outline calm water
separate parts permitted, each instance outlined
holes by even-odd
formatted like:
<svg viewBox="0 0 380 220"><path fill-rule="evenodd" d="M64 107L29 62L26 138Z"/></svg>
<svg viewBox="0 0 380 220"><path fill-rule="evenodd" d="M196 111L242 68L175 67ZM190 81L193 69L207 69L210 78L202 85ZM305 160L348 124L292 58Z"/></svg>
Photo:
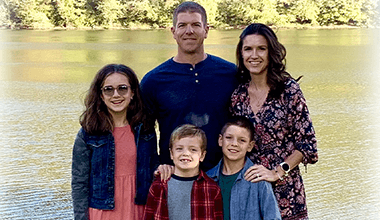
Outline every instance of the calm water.
<svg viewBox="0 0 380 220"><path fill-rule="evenodd" d="M109 63L122 63L130 66L137 72L140 78L148 71L176 53L176 44L168 30L158 31L20 31L0 30L0 211L0 219L72 219L72 211L70 191L71 153L73 141L79 128L78 118L83 108L82 101L90 82L98 69ZM278 37L288 50L287 63L289 72L295 77L302 75L301 86L306 97L317 134L320 160L317 164L308 166L307 173L303 172L307 195L308 206L311 219L380 219L380 64L380 30L372 29L354 29L350 30L278 30ZM206 51L234 62L235 47L240 30L226 31L216 31L212 30L206 42Z"/></svg>

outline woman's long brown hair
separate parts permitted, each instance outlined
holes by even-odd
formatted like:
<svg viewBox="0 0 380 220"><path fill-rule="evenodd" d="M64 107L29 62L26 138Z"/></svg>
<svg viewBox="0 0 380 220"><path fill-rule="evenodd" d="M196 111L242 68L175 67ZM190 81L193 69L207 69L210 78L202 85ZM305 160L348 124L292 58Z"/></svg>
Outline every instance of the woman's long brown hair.
<svg viewBox="0 0 380 220"><path fill-rule="evenodd" d="M243 42L246 36L255 34L263 36L267 40L268 46L269 61L267 79L267 83L270 87L270 91L269 95L275 98L279 98L285 87L284 83L287 79L292 77L286 70L286 50L284 46L279 42L277 37L271 28L263 24L259 23L253 23L245 28L241 34L239 42L237 46L236 53L237 64L238 70L237 76L240 82L241 83L245 83L251 80L250 73L244 64L242 53ZM302 77L300 77L295 81L297 81Z"/></svg>

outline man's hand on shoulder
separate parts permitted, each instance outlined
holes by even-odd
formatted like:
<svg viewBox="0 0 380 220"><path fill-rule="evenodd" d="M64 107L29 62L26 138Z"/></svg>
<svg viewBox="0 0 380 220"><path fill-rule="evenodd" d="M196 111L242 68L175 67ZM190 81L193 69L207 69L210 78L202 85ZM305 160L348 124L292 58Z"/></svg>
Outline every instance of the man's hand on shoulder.
<svg viewBox="0 0 380 220"><path fill-rule="evenodd" d="M161 164L154 173L154 176L156 176L160 175L162 181L166 182L171 176L174 172L174 166L166 164Z"/></svg>

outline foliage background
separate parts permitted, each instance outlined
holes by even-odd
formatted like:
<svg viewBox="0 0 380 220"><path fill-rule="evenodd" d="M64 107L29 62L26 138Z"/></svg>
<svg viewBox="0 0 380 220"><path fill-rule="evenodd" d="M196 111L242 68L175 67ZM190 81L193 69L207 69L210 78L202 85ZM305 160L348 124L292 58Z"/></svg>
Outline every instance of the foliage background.
<svg viewBox="0 0 380 220"><path fill-rule="evenodd" d="M174 8L185 0L0 0L0 26L11 28L47 29L54 28L127 28L131 29L138 28L166 28L172 26L172 12ZM254 22L260 22L269 25L288 27L352 26L367 27L380 26L380 21L378 15L380 11L379 0L195 0L205 8L208 14L208 22L211 27L218 28L227 28L244 26Z"/></svg>

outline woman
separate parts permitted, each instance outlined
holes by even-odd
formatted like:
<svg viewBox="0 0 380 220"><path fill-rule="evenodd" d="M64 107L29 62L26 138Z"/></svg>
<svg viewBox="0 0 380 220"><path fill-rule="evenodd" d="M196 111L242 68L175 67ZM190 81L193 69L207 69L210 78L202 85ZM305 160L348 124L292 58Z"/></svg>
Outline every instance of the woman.
<svg viewBox="0 0 380 220"><path fill-rule="evenodd" d="M278 40L274 32L266 25L255 23L248 26L241 34L236 53L237 57L238 75L240 84L232 95L231 111L233 115L244 116L250 119L255 128L255 146L250 157L255 165L248 170L245 178L249 181L256 182L265 180L273 183L273 189L278 202L281 213L283 219L308 219L303 182L300 173L299 164L317 163L318 158L315 134L304 97L297 82L285 70L285 61L286 51L284 47Z"/></svg>
<svg viewBox="0 0 380 220"><path fill-rule="evenodd" d="M110 64L102 68L95 76L85 100L86 109L81 116L80 123L82 127L78 133L73 148L72 173L72 194L75 219L126 219L130 220L141 219L149 188L153 178L153 172L158 164L157 146L154 125L145 114L141 99L138 80L132 69L123 65Z"/></svg>

